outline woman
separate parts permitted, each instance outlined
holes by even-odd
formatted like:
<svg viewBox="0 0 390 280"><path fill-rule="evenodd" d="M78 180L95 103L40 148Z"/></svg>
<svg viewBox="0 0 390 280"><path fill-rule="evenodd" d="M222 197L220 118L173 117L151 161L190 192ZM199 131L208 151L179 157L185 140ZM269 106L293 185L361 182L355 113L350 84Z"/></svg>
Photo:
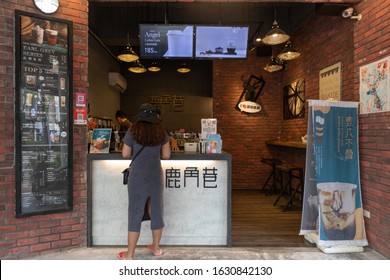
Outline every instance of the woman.
<svg viewBox="0 0 390 280"><path fill-rule="evenodd" d="M123 139L124 145L122 151L122 158L129 158L139 152L138 156L135 158L130 171L128 183L128 197L129 201L128 212L128 247L127 251L119 253L118 259L133 259L137 242L139 238L142 220L151 219L151 226L153 242L148 245L148 250L156 256L161 256L162 252L159 247L160 242L164 225L163 214L163 191L164 187L163 174L161 163L161 159L169 159L171 154L171 150L167 133L165 128L161 125L161 121L156 109L153 105L146 103L140 106L139 113L136 117L134 123Z"/></svg>

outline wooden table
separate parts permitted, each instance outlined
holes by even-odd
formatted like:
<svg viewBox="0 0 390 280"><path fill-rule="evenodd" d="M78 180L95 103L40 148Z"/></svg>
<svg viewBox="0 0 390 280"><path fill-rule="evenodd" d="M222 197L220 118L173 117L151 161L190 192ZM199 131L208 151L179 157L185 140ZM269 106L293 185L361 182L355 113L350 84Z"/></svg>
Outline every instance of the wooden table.
<svg viewBox="0 0 390 280"><path fill-rule="evenodd" d="M276 146L287 147L295 148L306 149L307 144L301 141L285 140L272 140L268 141L265 141L266 145Z"/></svg>

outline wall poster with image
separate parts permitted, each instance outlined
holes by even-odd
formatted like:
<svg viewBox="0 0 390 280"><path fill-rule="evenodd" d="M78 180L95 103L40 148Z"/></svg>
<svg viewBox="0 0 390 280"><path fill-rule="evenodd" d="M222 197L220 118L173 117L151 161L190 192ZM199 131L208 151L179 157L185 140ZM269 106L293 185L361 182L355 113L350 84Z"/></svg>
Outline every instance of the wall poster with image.
<svg viewBox="0 0 390 280"><path fill-rule="evenodd" d="M364 66L360 67L360 86L359 90L360 94L360 114L365 114L382 112L386 112L390 111L390 83L389 70L390 56L382 59Z"/></svg>
<svg viewBox="0 0 390 280"><path fill-rule="evenodd" d="M341 101L341 62L335 64L323 69L319 73L319 100L330 100Z"/></svg>
<svg viewBox="0 0 390 280"><path fill-rule="evenodd" d="M72 90L72 22L19 11L15 11L15 32L16 90L16 108L15 112L16 130L16 217L20 217L59 212L71 211L73 203L72 168L73 95Z"/></svg>

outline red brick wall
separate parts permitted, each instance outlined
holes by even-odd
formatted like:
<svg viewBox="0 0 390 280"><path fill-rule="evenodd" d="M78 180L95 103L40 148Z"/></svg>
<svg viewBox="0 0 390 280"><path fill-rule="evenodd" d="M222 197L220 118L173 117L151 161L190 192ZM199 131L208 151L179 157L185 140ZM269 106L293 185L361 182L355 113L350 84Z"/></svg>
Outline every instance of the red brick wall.
<svg viewBox="0 0 390 280"><path fill-rule="evenodd" d="M379 113L360 115L360 139L360 168L363 202L363 206L371 215L370 219L365 219L366 229L370 245L375 248L380 252L390 258L390 141L390 113ZM351 78L355 82L351 84L355 96L359 94L359 68L370 63L386 57L390 57L390 1L386 0L369 0L359 4L356 8L358 12L362 13L363 17L361 21L355 25L354 32L354 43L355 47L354 52L355 61L353 74Z"/></svg>
<svg viewBox="0 0 390 280"><path fill-rule="evenodd" d="M222 136L224 150L232 154L232 180L233 188L259 188L270 171L260 163L260 157L275 156L297 164L304 164L305 154L295 149L279 149L267 147L263 142L270 138L276 138L280 129L282 138L297 140L306 133L307 123L307 114L304 119L282 120L282 88L296 79L306 79L306 99L318 99L319 70L339 62L342 64L342 101L359 101L359 67L390 55L390 2L385 0L368 0L356 7L357 11L363 15L363 19L359 21L329 16L317 16L309 20L291 38L294 45L303 55L296 60L288 63L288 70L281 73L268 74L261 71L266 63L266 59L257 57L252 53L247 61L230 61L222 60L214 63L214 74L213 87L215 116L218 120L218 129ZM365 218L367 236L370 246L390 258L390 113L378 113L359 116L360 127L359 131L361 180L363 208L371 213L371 218ZM233 109L242 90L241 74L263 75L267 83L260 100L263 110L260 114L252 115L241 114Z"/></svg>
<svg viewBox="0 0 390 280"><path fill-rule="evenodd" d="M15 9L33 13L40 14L31 0L8 1L4 0L0 2L0 86L0 128L3 140L0 145L0 259L20 259L36 255L57 252L74 248L86 246L87 202L86 197L86 127L74 126L74 150L73 159L74 173L73 178L74 198L74 211L49 215L42 215L25 218L15 218L15 175L14 148L15 144L14 137L15 126L14 121L15 110L14 105L15 92L14 75L15 71L14 50ZM61 1L59 10L53 17L73 21L73 76L74 92L81 91L86 92L88 85L88 0L72 0L70 1Z"/></svg>
<svg viewBox="0 0 390 280"><path fill-rule="evenodd" d="M264 142L273 136L277 136L279 130L282 122L281 107L282 98L281 91L281 79L280 75L263 74L262 68L265 64L268 58L260 58L256 56L255 52L251 52L247 60L221 60L213 62L213 87L214 109L214 117L218 119L218 131L221 135L223 140L223 150L232 154L232 167L233 171L232 178L232 186L235 188L258 188L267 174L262 170L260 160L262 156L269 157L270 153L266 148ZM261 114L248 114L242 113L234 109L235 106L243 90L243 84L242 77L247 79L252 74L258 77L264 76L266 84L258 101L263 107Z"/></svg>

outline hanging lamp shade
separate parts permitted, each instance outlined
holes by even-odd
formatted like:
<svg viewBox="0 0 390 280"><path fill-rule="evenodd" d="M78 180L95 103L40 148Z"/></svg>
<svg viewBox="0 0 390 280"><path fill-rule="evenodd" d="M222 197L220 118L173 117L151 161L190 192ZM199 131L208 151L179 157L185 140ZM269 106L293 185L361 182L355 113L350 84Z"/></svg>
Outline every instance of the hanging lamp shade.
<svg viewBox="0 0 390 280"><path fill-rule="evenodd" d="M263 43L269 45L276 45L284 43L289 40L290 36L283 31L283 30L279 28L278 22L275 19L274 21L271 30L269 31L263 39Z"/></svg>
<svg viewBox="0 0 390 280"><path fill-rule="evenodd" d="M155 62L154 60L148 68L149 71L153 72L157 72L161 70L161 69L157 63L156 60Z"/></svg>
<svg viewBox="0 0 390 280"><path fill-rule="evenodd" d="M138 60L139 58L139 57L132 49L131 45L129 43L125 46L127 47L117 56L119 60L123 61L124 62L133 62Z"/></svg>
<svg viewBox="0 0 390 280"><path fill-rule="evenodd" d="M191 70L187 65L186 63L182 63L178 69L176 70L180 73L187 73L191 71Z"/></svg>
<svg viewBox="0 0 390 280"><path fill-rule="evenodd" d="M270 73L276 72L281 70L283 69L283 65L279 63L278 62L275 57L272 56L269 62L264 68L264 70Z"/></svg>
<svg viewBox="0 0 390 280"><path fill-rule="evenodd" d="M139 74L142 73L146 72L147 70L139 61L139 60L136 61L127 69L131 72Z"/></svg>
<svg viewBox="0 0 390 280"><path fill-rule="evenodd" d="M300 55L300 53L294 49L291 42L289 41L288 41L285 46L281 53L277 56L281 59L286 60L292 60L298 58Z"/></svg>

